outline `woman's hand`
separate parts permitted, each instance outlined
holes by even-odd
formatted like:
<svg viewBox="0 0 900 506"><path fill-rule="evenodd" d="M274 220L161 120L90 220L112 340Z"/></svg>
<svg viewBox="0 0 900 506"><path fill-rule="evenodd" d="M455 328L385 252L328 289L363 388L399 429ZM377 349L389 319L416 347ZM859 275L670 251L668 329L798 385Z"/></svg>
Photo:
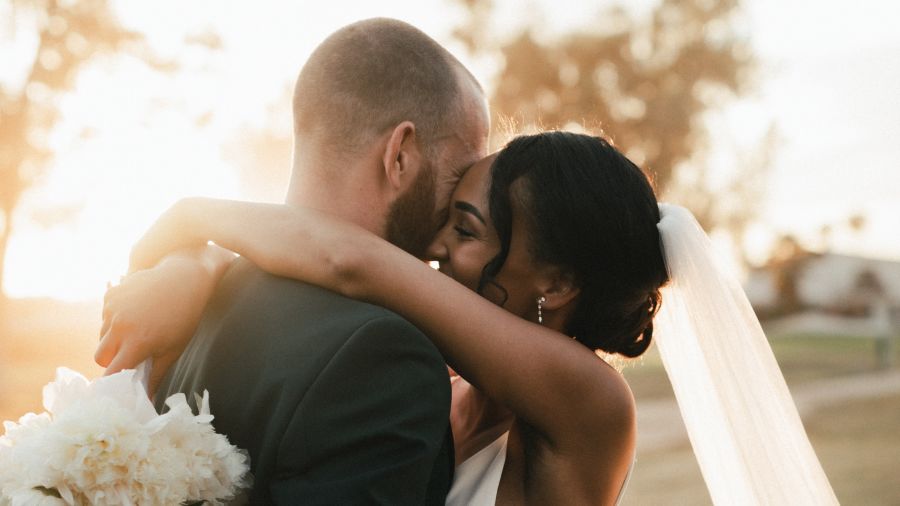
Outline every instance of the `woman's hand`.
<svg viewBox="0 0 900 506"><path fill-rule="evenodd" d="M211 246L201 251L173 253L153 268L134 272L123 279L122 284L108 289L104 301L101 340L95 354L97 364L107 367L106 374L111 374L124 369L133 368L148 358L153 358L149 390L153 393L170 366L177 360L196 330L207 302L221 273L232 255L214 250Z"/></svg>
<svg viewBox="0 0 900 506"><path fill-rule="evenodd" d="M302 280L336 291L350 297L366 298L366 276L373 268L370 264L376 250L397 249L361 228L317 210L278 205L200 198L180 200L163 214L134 246L130 260L129 276L118 286L108 290L104 305L102 339L95 356L97 363L106 367L108 374L137 365L148 358L154 358L150 388L155 388L191 339L216 282L232 258L232 251L240 254L270 273ZM200 249L206 253L185 257L171 254L186 248ZM211 240L228 250L208 244Z"/></svg>

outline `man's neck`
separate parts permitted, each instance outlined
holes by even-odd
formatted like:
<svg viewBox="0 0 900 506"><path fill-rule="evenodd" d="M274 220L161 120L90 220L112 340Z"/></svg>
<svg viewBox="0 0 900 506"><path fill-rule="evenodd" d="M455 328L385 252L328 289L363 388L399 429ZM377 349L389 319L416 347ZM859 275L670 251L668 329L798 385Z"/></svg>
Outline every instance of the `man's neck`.
<svg viewBox="0 0 900 506"><path fill-rule="evenodd" d="M325 170L320 166L314 168L295 165L285 200L286 205L311 208L328 213L342 219L360 226L379 236L384 236L384 226L387 212L375 196L377 192L371 188L372 184L358 177L360 171L339 169L335 171ZM326 175L339 173L346 176L339 178Z"/></svg>

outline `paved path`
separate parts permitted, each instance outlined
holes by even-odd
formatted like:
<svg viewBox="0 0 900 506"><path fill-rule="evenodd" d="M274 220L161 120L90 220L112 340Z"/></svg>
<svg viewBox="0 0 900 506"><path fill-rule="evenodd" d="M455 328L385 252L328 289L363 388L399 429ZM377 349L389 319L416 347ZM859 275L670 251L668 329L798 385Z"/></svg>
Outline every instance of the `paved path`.
<svg viewBox="0 0 900 506"><path fill-rule="evenodd" d="M900 370L891 370L816 381L799 385L790 390L802 418L807 416L822 408L849 401L883 397L900 393ZM687 435L676 403L673 398L642 402L638 400L637 409L638 439L638 452L656 451L687 443Z"/></svg>

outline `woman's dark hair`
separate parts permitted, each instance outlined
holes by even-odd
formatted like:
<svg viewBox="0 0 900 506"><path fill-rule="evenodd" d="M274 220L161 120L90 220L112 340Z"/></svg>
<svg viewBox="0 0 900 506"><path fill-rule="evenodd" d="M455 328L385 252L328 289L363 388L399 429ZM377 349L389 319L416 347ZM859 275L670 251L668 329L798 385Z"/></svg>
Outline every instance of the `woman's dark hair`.
<svg viewBox="0 0 900 506"><path fill-rule="evenodd" d="M514 138L499 154L491 167L492 179L489 194L490 212L501 242L501 252L482 270L481 288L491 284L506 260L510 247L513 201L518 212L524 212L528 224L530 249L533 260L557 266L570 273L581 290L577 305L565 331L589 348L634 357L641 355L649 346L652 338L653 318L661 302L659 289L668 279L662 255L657 224L661 218L652 184L641 170L603 138L567 132L552 131Z"/></svg>

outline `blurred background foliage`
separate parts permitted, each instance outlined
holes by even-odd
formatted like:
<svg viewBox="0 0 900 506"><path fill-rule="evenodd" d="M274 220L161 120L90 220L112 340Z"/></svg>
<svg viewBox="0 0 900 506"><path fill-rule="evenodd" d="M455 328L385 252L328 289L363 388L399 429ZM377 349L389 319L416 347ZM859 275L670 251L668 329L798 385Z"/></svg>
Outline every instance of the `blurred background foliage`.
<svg viewBox="0 0 900 506"><path fill-rule="evenodd" d="M726 109L757 92L765 78L739 0L657 0L642 10L614 1L598 3L590 17L577 26L548 29L544 20L552 5L529 1L511 28L498 0L444 0L452 26L441 41L464 55L464 59L490 69L482 80L489 95L493 118L492 149L498 149L513 135L552 127L605 134L652 176L662 199L688 206L708 231L730 243L730 252L741 267L771 266L787 272L794 259L802 260L807 252L828 250L835 234L845 242L867 225L863 213L849 217L861 222L848 229L844 216L823 225L817 242L786 235L770 239L765 258L749 250L747 234L762 212L772 179L771 170L782 140L774 123L748 143L716 117ZM48 143L60 121L60 105L83 70L104 62L131 60L159 74L193 78L199 68L181 60L202 61L205 57L170 51L159 57L145 33L127 27L118 20L115 0L0 0L8 15L0 24L0 38L14 41L26 31L37 30L37 39L26 70L14 79L0 79L0 288L3 284L5 256L17 209L26 191L39 183L46 169L55 163ZM281 96L269 104L263 120L248 120L217 139L220 156L231 167L243 198L279 202L288 181L291 151L290 82L283 82ZM221 112L213 101L198 105L160 92L147 107L190 117L197 131L221 126ZM220 51L224 43L213 28L186 36L184 43L209 53ZM75 201L31 213L31 224L71 219L73 208L84 203ZM208 57L208 75L220 72L228 64ZM92 134L87 128L82 137L88 143ZM793 240L799 248L782 247Z"/></svg>
<svg viewBox="0 0 900 506"><path fill-rule="evenodd" d="M657 0L644 12L624 3L604 2L581 27L550 31L543 22L551 3L522 3L525 13L510 29L497 0L444 0L444 6L459 12L442 42L491 74L483 79L493 114L492 148L499 149L513 135L552 127L605 134L652 176L663 199L689 206L708 230L727 238L740 263L751 264L744 247L748 227L757 217L771 177L770 168L783 140L773 124L749 144L737 142L725 123L712 121L722 110L755 93L765 77L748 32L742 25L739 0ZM2 288L5 255L16 215L28 190L38 188L56 161L52 140L62 125L61 103L75 92L79 76L99 65L118 66L127 60L135 88L166 87L140 97L147 102L125 121L160 110L198 131L216 129L216 147L224 164L194 178L207 185L222 172L233 170L241 198L279 202L288 181L292 143L289 81L275 85L282 92L259 118L217 123L234 104L196 98L221 81L230 62L218 60L224 42L214 28L190 32L171 50L159 52L150 35L128 27L117 15L125 0L0 0L0 41L9 42L26 35L37 37L20 74L0 79L0 284ZM827 254L835 235L856 238L878 215L848 214L823 225L812 241L786 234L774 241L760 270L770 305L765 314L791 321L766 329L815 446L841 500L849 504L898 504L900 493L892 474L900 437L895 425L900 408L900 350L889 322L900 310L886 302L900 287L900 263ZM0 419L17 417L27 409L39 409L40 388L60 364L94 375L102 372L90 362L99 323L97 300L76 304L21 298L0 307ZM647 444L656 429L640 426L645 438L625 504L706 504L709 499L686 439L677 435L665 444ZM653 349L641 360L626 366L624 372L638 400L639 413L658 413L657 425L677 427L681 422L661 364ZM87 195L76 195L29 215L29 224L52 224L71 220ZM213 157L187 158L184 150L175 164L208 163ZM147 141L155 149L184 149L182 144L167 144L158 138ZM94 133L87 126L74 140L90 143ZM175 124L150 121L143 134ZM161 176L157 192L176 193ZM185 78L147 82L149 75ZM823 302L814 295L832 292L834 300ZM888 329L872 333L869 319ZM837 290L831 278L850 280ZM179 89L200 72L205 77ZM266 13L281 15L281 3ZM142 170L160 176L138 165L128 178ZM110 177L101 171L92 177Z"/></svg>
<svg viewBox="0 0 900 506"><path fill-rule="evenodd" d="M614 3L599 12L590 30L542 36L539 21L533 22L512 38L502 40L492 37L492 0L457 0L466 7L468 18L454 33L471 54L499 53L503 63L490 99L495 127L494 147L499 149L511 134L553 128L584 130L609 136L632 160L651 174L662 198L688 206L707 229L725 229L741 254L744 231L755 214L776 139L774 126L752 151L733 158L738 162L724 182L710 178L709 139L705 118L754 86L756 63L749 40L737 30L738 0L661 0L648 16L639 16Z"/></svg>
<svg viewBox="0 0 900 506"><path fill-rule="evenodd" d="M492 0L452 0L464 9L463 21L452 31L471 59L496 62L498 69L491 83L485 83L492 112L492 150L500 149L513 135L555 128L604 134L653 177L661 197L689 207L704 227L725 232L741 262L747 263L742 245L747 227L756 216L759 199L766 186L769 165L778 141L775 125L749 150L734 149L726 177L713 178L707 117L754 88L756 80L756 62L749 40L737 30L738 0L662 0L649 15L639 15L613 3L599 11L589 29L549 34L542 30L539 21L526 22L511 34L495 28L495 7ZM287 161L291 148L291 135L285 115L289 113L290 87L270 109L271 125L248 127L236 135L227 152L235 157L242 182L255 198L277 199L287 180ZM715 132L721 141L729 132ZM531 18L541 20L539 12Z"/></svg>
<svg viewBox="0 0 900 506"><path fill-rule="evenodd" d="M16 32L18 16L36 17L40 26L39 41L30 68L21 83L0 83L0 287L2 287L6 248L12 231L12 215L24 191L39 181L40 176L53 157L53 152L47 147L47 140L59 118L58 108L59 96L69 91L78 74L90 60L98 56L118 51L126 51L163 70L173 70L172 66L154 59L141 34L122 27L111 11L106 0L90 0L75 2L52 0L12 0L14 16L4 22L4 30Z"/></svg>
<svg viewBox="0 0 900 506"><path fill-rule="evenodd" d="M124 52L161 72L177 71L177 63L157 58L141 34L123 27L113 13L107 0L11 0L12 16L0 23L4 37L15 37L21 19L35 20L39 40L33 55L33 62L20 82L0 82L0 286L2 288L6 249L12 230L13 214L24 192L39 181L41 175L51 162L54 154L48 146L48 140L59 119L60 96L70 91L79 73L96 57L118 52Z"/></svg>

